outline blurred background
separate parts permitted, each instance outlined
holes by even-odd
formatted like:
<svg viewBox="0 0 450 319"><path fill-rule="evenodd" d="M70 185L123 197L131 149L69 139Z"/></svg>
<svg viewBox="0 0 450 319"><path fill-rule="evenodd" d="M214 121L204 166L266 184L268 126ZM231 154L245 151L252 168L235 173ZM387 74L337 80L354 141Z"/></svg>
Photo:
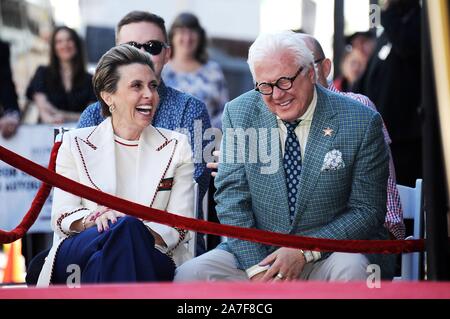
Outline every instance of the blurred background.
<svg viewBox="0 0 450 319"><path fill-rule="evenodd" d="M130 10L146 10L164 17L167 29L180 12L190 12L196 15L205 29L209 39L208 48L211 59L217 61L222 68L228 84L230 99L252 88L253 84L245 61L248 48L259 33L285 29L300 29L315 36L321 43L327 56L333 58L333 41L335 25L335 1L329 0L169 0L162 1L150 0L132 0L126 1L106 0L0 0L0 38L10 44L13 77L19 97L19 104L23 110L26 106L25 89L39 65L48 63L49 39L55 26L66 25L75 29L85 42L88 66L88 70L92 72L100 56L114 45L114 26ZM341 36L349 36L355 33L369 30L371 21L370 6L375 1L363 0L339 1L336 9L343 11L342 21L338 21L343 27ZM31 124L37 120L36 111L31 108L26 110L23 121Z"/></svg>

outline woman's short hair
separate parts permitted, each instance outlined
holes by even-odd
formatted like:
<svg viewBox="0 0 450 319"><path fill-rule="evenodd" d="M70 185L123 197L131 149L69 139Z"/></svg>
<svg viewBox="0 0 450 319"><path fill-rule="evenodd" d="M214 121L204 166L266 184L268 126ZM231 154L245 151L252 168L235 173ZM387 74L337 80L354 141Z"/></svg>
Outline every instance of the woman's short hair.
<svg viewBox="0 0 450 319"><path fill-rule="evenodd" d="M261 34L250 47L247 61L254 80L255 80L255 75L254 68L257 63L272 55L281 51L290 51L295 57L299 67L303 67L307 69L314 66L314 58L313 54L302 39L294 31L281 31L281 32Z"/></svg>
<svg viewBox="0 0 450 319"><path fill-rule="evenodd" d="M195 60L196 60L202 64L204 64L208 61L207 46L207 39L206 32L200 24L199 20L194 14L185 12L178 15L175 19L170 28L169 33L169 43L172 47L171 56L172 58L176 49L173 43L173 38L177 29L182 28L187 28L195 31L199 36L199 43L194 55Z"/></svg>
<svg viewBox="0 0 450 319"><path fill-rule="evenodd" d="M124 44L114 47L108 51L103 55L98 63L93 79L93 83L94 91L101 104L103 116L107 117L111 115L109 107L102 98L100 93L104 91L110 93L115 93L117 89L117 84L120 78L120 75L117 69L121 66L136 63L147 65L154 71L154 67L149 54L143 52L127 44Z"/></svg>

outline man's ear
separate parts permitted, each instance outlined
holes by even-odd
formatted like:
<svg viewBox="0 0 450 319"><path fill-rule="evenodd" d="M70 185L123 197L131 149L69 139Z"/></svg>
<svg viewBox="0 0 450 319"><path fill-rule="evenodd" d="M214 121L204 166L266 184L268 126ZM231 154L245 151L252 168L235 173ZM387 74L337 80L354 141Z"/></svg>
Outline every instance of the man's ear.
<svg viewBox="0 0 450 319"><path fill-rule="evenodd" d="M105 91L101 91L100 94L101 97L109 107L110 106L113 104L113 98L111 93Z"/></svg>
<svg viewBox="0 0 450 319"><path fill-rule="evenodd" d="M311 64L311 66L308 71L307 75L311 82L313 83L317 82L315 80L315 69L313 64Z"/></svg>
<svg viewBox="0 0 450 319"><path fill-rule="evenodd" d="M327 79L331 71L332 65L332 61L330 59L326 58L322 61L321 66L322 64L322 69L324 77Z"/></svg>

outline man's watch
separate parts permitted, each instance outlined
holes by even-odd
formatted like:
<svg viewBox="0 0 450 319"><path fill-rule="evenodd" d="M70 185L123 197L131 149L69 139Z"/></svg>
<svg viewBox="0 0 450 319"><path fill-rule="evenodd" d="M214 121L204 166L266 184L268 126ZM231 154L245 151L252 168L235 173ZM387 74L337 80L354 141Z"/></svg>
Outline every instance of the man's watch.
<svg viewBox="0 0 450 319"><path fill-rule="evenodd" d="M314 262L320 259L321 257L321 253L319 252L307 250L301 250L300 248L300 252L303 254L306 263Z"/></svg>
<svg viewBox="0 0 450 319"><path fill-rule="evenodd" d="M303 255L305 259L306 264L307 263L311 263L310 262L314 261L314 258L311 252L312 251L307 250L305 251L300 249L300 251Z"/></svg>

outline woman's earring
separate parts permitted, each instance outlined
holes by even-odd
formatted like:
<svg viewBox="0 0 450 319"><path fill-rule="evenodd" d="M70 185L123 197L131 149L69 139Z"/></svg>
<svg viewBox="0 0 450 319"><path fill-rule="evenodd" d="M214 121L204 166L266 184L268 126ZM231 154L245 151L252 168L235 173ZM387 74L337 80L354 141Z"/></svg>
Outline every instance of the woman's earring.
<svg viewBox="0 0 450 319"><path fill-rule="evenodd" d="M116 107L114 104L111 104L109 107L110 114L111 113L113 113L115 111Z"/></svg>

